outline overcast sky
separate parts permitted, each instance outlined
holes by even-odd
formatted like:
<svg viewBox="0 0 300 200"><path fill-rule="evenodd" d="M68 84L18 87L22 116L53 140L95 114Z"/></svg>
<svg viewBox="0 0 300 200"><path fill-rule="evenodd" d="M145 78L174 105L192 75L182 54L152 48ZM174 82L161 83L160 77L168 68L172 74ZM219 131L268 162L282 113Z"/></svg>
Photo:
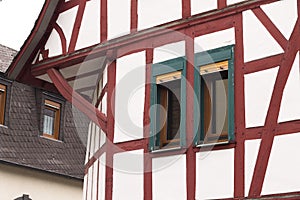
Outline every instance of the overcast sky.
<svg viewBox="0 0 300 200"><path fill-rule="evenodd" d="M43 5L45 0L0 0L0 44L7 46L16 50L19 50L22 45L29 35Z"/></svg>

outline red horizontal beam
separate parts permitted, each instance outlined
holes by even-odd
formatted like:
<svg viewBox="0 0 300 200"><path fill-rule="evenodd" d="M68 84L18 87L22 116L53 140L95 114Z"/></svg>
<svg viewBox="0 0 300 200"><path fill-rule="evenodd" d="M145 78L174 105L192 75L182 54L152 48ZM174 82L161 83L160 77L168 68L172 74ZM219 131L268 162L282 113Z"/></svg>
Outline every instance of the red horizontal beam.
<svg viewBox="0 0 300 200"><path fill-rule="evenodd" d="M107 121L106 116L91 104L75 91L73 89L66 81L59 71L56 71L58 70L52 68L47 71L47 73L50 78L59 92L70 102L77 108L82 112L87 115L87 117L100 127L106 134L107 131Z"/></svg>
<svg viewBox="0 0 300 200"><path fill-rule="evenodd" d="M36 65L32 69L32 74L35 76L45 74L48 69L54 66L61 68L73 65L81 62L86 59L89 55L89 59L98 57L99 56L105 56L107 50L118 48L125 46L129 46L126 48L134 50L133 46L134 47L138 47L142 50L151 47L156 47L160 46L164 43L164 39L160 40L158 39L163 35L173 33L176 31L180 31L184 29L195 29L194 25L206 24L212 21L219 26L219 27L215 27L211 30L206 28L207 30L213 32L213 30L223 27L223 23L218 23L217 20L221 20L227 17L243 11L255 8L261 5L277 1L279 0L254 0L250 1L246 1L235 6L230 6L224 9L208 13L196 15L190 18L182 20L183 19L161 25L160 28L153 28L141 31L125 36L111 40L108 42L104 42L98 45L96 45L80 50L74 52L65 56L61 56L43 61ZM184 40L184 33L182 33L182 40ZM120 55L118 51L117 59ZM151 44L155 43L155 45Z"/></svg>

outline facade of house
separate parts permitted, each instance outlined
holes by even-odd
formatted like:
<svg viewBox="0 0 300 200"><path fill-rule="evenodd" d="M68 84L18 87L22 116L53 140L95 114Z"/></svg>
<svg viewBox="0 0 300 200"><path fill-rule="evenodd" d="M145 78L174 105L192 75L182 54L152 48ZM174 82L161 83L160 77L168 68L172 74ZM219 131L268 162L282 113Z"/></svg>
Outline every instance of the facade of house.
<svg viewBox="0 0 300 200"><path fill-rule="evenodd" d="M47 0L32 32L7 72L7 77L49 91L58 92L91 120L88 133L83 197L87 200L101 199L110 200L128 199L132 200L171 199L267 199L271 198L298 199L300 195L299 169L300 161L297 155L300 140L299 73L299 45L300 27L299 20L300 0L213 0L209 1L187 0L124 0L120 1L100 0Z"/></svg>
<svg viewBox="0 0 300 200"><path fill-rule="evenodd" d="M85 146L86 135L88 120L82 113L72 107L61 95L49 92L42 89L29 86L7 78L5 74L1 72L0 79L0 199L14 200L18 198L26 200L47 199L56 199L67 200L82 199L83 178L84 172ZM13 58L8 55L17 54L17 52L6 47L0 45L0 51L1 69L6 70ZM56 129L52 134L51 116L48 109L54 109L54 105L50 108L50 102L56 102L60 113L54 117L60 119L57 123L59 127L55 136Z"/></svg>

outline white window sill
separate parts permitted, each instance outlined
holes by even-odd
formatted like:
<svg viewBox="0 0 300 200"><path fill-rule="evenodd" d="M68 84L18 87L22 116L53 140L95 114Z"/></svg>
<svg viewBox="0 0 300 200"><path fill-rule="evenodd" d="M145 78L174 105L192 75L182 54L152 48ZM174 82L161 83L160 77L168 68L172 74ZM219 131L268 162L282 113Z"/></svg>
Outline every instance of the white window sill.
<svg viewBox="0 0 300 200"><path fill-rule="evenodd" d="M54 139L52 138L46 137L42 135L39 135L39 137L53 141L63 143L61 140Z"/></svg>

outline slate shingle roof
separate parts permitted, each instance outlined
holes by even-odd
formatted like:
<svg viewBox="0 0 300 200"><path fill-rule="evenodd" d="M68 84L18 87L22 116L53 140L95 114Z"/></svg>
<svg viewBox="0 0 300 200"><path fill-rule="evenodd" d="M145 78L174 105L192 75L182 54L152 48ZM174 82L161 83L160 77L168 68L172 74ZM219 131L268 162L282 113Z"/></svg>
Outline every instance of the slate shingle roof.
<svg viewBox="0 0 300 200"><path fill-rule="evenodd" d="M17 51L8 47L4 46L0 44L0 72L5 72L9 66L12 61L14 57L17 53Z"/></svg>
<svg viewBox="0 0 300 200"><path fill-rule="evenodd" d="M54 141L41 136L40 118L41 104L40 98L42 94L41 90L14 81L9 83L7 89L7 99L5 115L5 126L0 126L0 162L6 162L50 172L77 178L82 179L84 174L85 145L89 122L86 116L76 109L68 102L65 103L63 119L64 119L64 127L62 127L63 141ZM9 52L13 52L8 48L4 48L0 44L0 60L6 60L5 56L12 53L7 53L3 56L1 49L8 49ZM0 77L0 82L7 81L4 77Z"/></svg>
<svg viewBox="0 0 300 200"><path fill-rule="evenodd" d="M7 127L0 126L0 160L47 171L82 179L83 178L85 153L85 146L84 146L86 139L88 120L83 114L76 109L72 107L70 103L65 103L65 121L63 129L63 141L54 141L40 136L39 122L40 116L37 107L36 94L38 91L34 88L17 82L13 82L11 87L9 107L5 117L8 117L8 123Z"/></svg>

